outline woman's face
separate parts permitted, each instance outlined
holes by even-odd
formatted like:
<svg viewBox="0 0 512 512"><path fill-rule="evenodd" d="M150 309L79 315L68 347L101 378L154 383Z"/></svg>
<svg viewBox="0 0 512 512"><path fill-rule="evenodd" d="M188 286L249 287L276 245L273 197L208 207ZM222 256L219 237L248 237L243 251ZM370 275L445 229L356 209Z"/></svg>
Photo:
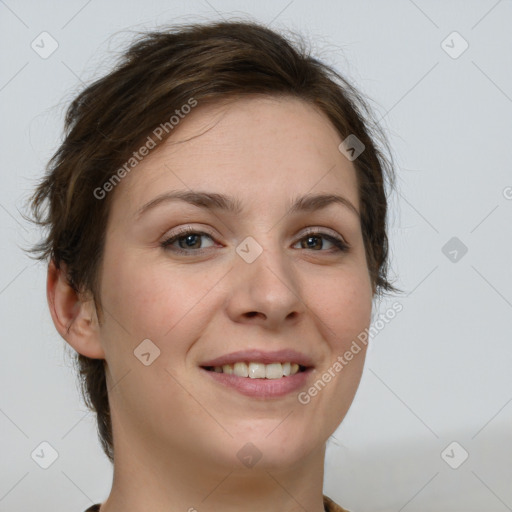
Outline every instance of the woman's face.
<svg viewBox="0 0 512 512"><path fill-rule="evenodd" d="M372 292L358 213L360 209L355 169L337 147L343 141L324 115L297 99L249 98L221 106L199 106L183 119L165 144L145 158L116 187L109 217L101 274L101 297L105 317L98 334L108 367L107 374L116 448L156 457L225 466L286 467L321 450L347 412L358 387L365 358L365 346L348 362L344 356L358 335L370 325ZM213 371L204 366L264 361L271 363L301 363L308 371L278 378L260 379ZM162 195L178 192L222 195L227 199L206 207L179 199L162 199ZM253 365L248 368L252 375L277 376L294 369L294 365ZM339 195L346 201L306 201L307 208L290 208L300 197ZM225 209L225 203L236 203L241 211ZM316 393L307 392L324 375ZM337 246L338 241L349 246L345 252ZM342 370L332 370L343 357ZM188 226L195 234L179 234ZM237 364L237 373L246 371L243 364Z"/></svg>

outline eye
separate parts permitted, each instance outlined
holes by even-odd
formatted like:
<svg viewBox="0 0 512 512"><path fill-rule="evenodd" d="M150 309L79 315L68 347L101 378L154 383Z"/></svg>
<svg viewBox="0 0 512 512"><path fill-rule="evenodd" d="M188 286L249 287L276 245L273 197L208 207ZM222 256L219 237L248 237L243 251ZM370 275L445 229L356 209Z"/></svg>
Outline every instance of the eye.
<svg viewBox="0 0 512 512"><path fill-rule="evenodd" d="M194 230L191 228L185 228L178 230L180 231L163 241L160 244L164 249L173 251L179 253L188 253L192 252L201 253L204 247L201 247L201 237L207 237L213 241L212 236L204 232ZM172 245L178 242L178 247Z"/></svg>
<svg viewBox="0 0 512 512"><path fill-rule="evenodd" d="M324 248L324 244L323 239L328 241L328 243L333 245L335 248L330 250L329 252L337 252L339 251L344 252L348 251L349 247L345 241L339 237L331 235L320 231L310 230L296 243L301 243L301 248L307 249L314 250L319 247L320 251Z"/></svg>
<svg viewBox="0 0 512 512"><path fill-rule="evenodd" d="M206 247L202 243L202 237L208 237L213 243L213 236L205 232L195 230L189 226L181 229L175 234L161 242L161 247L176 253L187 254L195 253L200 255ZM311 250L318 252L345 252L349 250L349 245L340 237L329 234L318 230L310 229L303 236L295 245L302 244L299 248ZM333 246L325 250L325 241ZM213 244L207 247L211 247L215 244ZM174 246L177 242L178 246Z"/></svg>

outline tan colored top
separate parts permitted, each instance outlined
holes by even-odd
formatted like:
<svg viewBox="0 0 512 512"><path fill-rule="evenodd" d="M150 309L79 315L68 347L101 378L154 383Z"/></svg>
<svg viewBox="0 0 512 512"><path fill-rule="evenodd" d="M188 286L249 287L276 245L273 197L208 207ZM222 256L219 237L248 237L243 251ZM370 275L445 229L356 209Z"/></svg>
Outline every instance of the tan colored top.
<svg viewBox="0 0 512 512"><path fill-rule="evenodd" d="M349 511L341 507L328 497L324 495L323 494L324 506L325 512L349 512Z"/></svg>
<svg viewBox="0 0 512 512"><path fill-rule="evenodd" d="M338 505L328 497L324 495L323 497L324 505L325 512L350 512L343 508ZM100 512L100 504L94 504L84 512Z"/></svg>

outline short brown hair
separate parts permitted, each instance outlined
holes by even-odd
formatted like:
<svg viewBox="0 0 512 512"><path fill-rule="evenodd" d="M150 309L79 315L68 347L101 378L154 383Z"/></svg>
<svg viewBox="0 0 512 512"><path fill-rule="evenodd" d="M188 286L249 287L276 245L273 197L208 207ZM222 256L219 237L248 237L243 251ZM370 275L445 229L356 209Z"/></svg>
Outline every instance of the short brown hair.
<svg viewBox="0 0 512 512"><path fill-rule="evenodd" d="M76 97L67 110L65 121L65 139L48 164L45 175L31 199L33 221L48 231L45 238L30 250L38 259L67 265L69 283L77 293L90 292L100 319L99 273L112 194L98 194L123 167L140 145L178 109L194 100L200 105L254 94L295 97L320 108L343 138L354 134L366 147L353 163L356 169L361 206L361 227L374 294L400 291L387 280L388 260L386 177L392 187L394 178L391 151L388 158L375 144L376 139L388 149L386 138L376 122L369 124L374 115L357 90L331 67L312 57L301 38L296 42L256 22L232 21L182 25L142 34L127 50L111 72L88 87ZM107 457L114 462L112 429L104 361L77 354L75 359L85 404L97 414L99 437ZM169 128L156 142L160 143L173 133Z"/></svg>

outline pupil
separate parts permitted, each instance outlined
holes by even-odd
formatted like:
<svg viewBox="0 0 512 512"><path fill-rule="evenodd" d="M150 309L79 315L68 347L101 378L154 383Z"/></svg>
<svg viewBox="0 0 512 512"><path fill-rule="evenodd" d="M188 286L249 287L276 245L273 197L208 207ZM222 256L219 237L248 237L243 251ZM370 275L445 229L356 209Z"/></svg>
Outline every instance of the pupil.
<svg viewBox="0 0 512 512"><path fill-rule="evenodd" d="M186 235L185 241L186 245L190 247L194 245L195 245L193 240L191 244L187 243L194 239L198 235L192 234L187 236Z"/></svg>
<svg viewBox="0 0 512 512"><path fill-rule="evenodd" d="M318 244L313 243L315 242L311 243L310 242L315 240L319 237L314 237L314 236L312 237L308 237L307 241L309 246L312 247L313 247Z"/></svg>

